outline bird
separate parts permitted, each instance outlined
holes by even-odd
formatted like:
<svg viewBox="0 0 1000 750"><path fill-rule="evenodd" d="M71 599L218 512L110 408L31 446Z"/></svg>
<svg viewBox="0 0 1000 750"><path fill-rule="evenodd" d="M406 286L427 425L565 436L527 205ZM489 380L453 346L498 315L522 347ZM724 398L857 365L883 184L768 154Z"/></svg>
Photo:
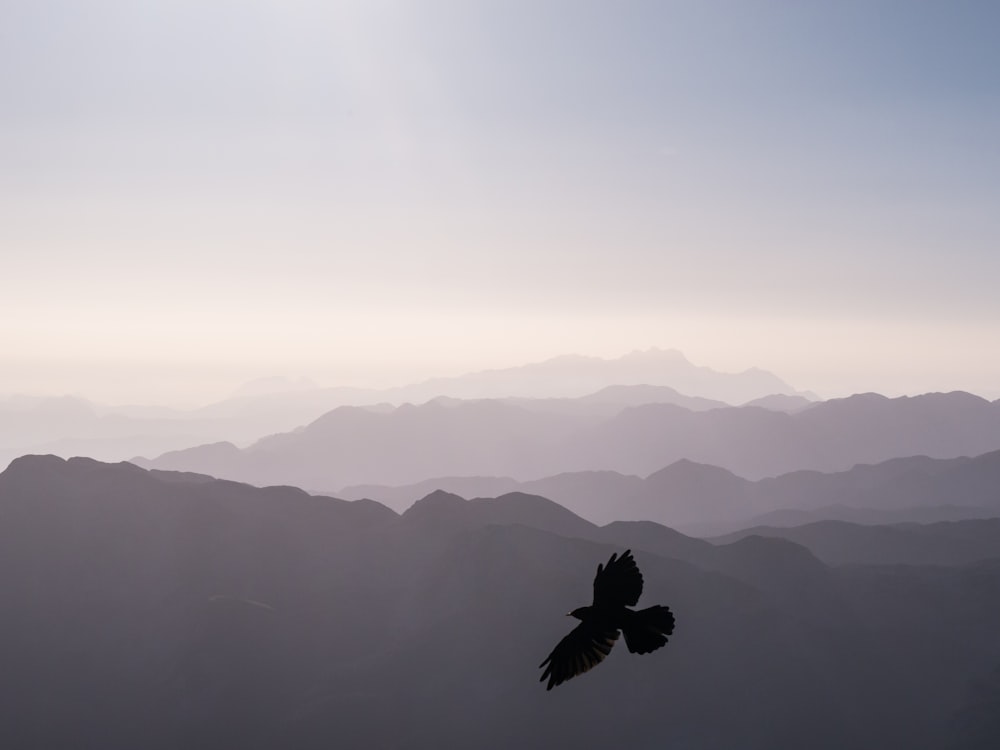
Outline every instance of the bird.
<svg viewBox="0 0 1000 750"><path fill-rule="evenodd" d="M548 680L547 690L589 670L604 660L616 642L620 633L624 635L627 648L631 653L646 654L664 646L675 627L675 617L668 606L657 605L641 610L629 609L637 604L643 589L643 577L629 549L621 555L612 554L606 565L599 564L593 584L593 604L572 610L567 614L582 622L560 641L538 668L544 668L540 681Z"/></svg>

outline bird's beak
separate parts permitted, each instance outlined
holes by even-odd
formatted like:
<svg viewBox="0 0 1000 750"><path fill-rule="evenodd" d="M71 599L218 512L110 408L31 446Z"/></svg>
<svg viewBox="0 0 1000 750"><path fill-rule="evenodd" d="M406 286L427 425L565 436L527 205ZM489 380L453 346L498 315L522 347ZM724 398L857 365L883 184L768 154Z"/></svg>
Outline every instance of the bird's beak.
<svg viewBox="0 0 1000 750"><path fill-rule="evenodd" d="M565 616L572 616L572 612L567 612Z"/></svg>

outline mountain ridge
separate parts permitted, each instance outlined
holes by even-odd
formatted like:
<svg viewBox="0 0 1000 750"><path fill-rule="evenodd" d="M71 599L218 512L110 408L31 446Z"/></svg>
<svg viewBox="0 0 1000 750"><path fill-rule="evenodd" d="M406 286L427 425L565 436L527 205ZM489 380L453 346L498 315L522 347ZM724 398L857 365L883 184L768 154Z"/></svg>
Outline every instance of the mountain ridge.
<svg viewBox="0 0 1000 750"><path fill-rule="evenodd" d="M828 566L799 544L756 536L718 547L653 524L578 525L588 539L534 528L548 502L525 495L482 501L437 495L422 506L455 512L428 525L410 523L387 508L188 475L159 475L128 465L27 456L0 474L0 593L6 607L0 649L0 744L7 746L132 748L217 747L316 749L334 745L479 747L612 746L656 740L669 746L836 749L871 745L929 750L948 746L956 734L952 718L978 698L966 689L993 665L983 663L1000 626L1000 605L982 593L1000 590L1000 567ZM601 667L549 695L539 689L537 663L568 630L564 612L591 596L594 567L631 543L645 580L642 602L669 604L678 627L664 650L640 659L617 647Z"/></svg>
<svg viewBox="0 0 1000 750"><path fill-rule="evenodd" d="M404 406L389 412L373 412L342 407L293 432L267 437L243 450L221 471L199 455L200 447L174 453L167 459L136 459L136 463L151 468L191 470L261 484L295 484L312 488L343 487L358 484L405 485L437 476L496 476L522 481L584 471L608 471L626 475L647 475L681 459L718 467L753 481L801 470L835 472L895 458L922 455L938 458L978 455L1000 448L1000 406L968 394L958 392L891 399L871 394L825 402L790 414L756 407L727 407L695 411L667 403L627 407L613 417L538 412L495 400Z"/></svg>
<svg viewBox="0 0 1000 750"><path fill-rule="evenodd" d="M1000 485L1000 450L976 456L937 460L924 456L896 458L877 464L859 464L844 472L797 471L756 481L746 480L722 468L681 459L643 478L614 472L576 472L523 482L507 477L442 477L407 486L361 485L339 489L335 494L349 498L372 497L399 511L437 487L469 495L495 495L514 490L541 494L599 524L619 520L650 520L689 530L727 524L731 526L766 525L769 518L786 514L790 520L781 526L820 520L825 512L835 519L876 524L911 518L931 521L1000 516L1000 501L995 488Z"/></svg>
<svg viewBox="0 0 1000 750"><path fill-rule="evenodd" d="M78 396L0 398L0 467L24 453L57 453L64 456L83 455L116 462L139 454L154 455L206 442L228 441L245 446L270 434L291 431L342 405L370 408L374 405L420 403L441 397L506 399L533 408L610 414L625 404L636 402L635 388L646 388L646 399L675 401L697 410L778 393L794 393L792 388L772 374L752 368L744 373L724 373L691 364L682 354L653 350L612 360L571 355L515 367L470 373L389 388L312 387L304 379L266 378L246 384L242 393L192 410L135 405L111 406L96 404ZM606 393L582 402L588 394L619 387L616 397ZM678 379L699 393L682 394ZM737 401L714 398L730 389Z"/></svg>

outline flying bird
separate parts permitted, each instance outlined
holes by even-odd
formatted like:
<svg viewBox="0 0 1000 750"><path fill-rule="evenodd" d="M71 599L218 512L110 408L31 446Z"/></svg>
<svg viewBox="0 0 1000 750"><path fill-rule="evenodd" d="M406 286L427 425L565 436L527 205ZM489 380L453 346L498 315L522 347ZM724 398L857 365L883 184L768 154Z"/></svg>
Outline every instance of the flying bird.
<svg viewBox="0 0 1000 750"><path fill-rule="evenodd" d="M593 585L593 605L578 608L567 614L581 620L580 624L559 642L550 654L539 666L545 668L540 680L548 680L547 690L589 670L601 662L608 655L621 632L631 653L646 654L665 645L674 628L675 620L668 606L656 605L639 611L628 608L635 606L642 592L643 578L629 550L620 556L613 554L606 565L598 565Z"/></svg>

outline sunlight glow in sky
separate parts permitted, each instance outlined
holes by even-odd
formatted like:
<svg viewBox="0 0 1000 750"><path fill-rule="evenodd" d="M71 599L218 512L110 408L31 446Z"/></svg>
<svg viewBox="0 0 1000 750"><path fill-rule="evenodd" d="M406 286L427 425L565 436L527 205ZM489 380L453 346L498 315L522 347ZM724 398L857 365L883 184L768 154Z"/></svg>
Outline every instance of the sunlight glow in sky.
<svg viewBox="0 0 1000 750"><path fill-rule="evenodd" d="M961 389L1000 398L1000 145L1000 50L994 41L1000 10L990 2L894 2L780 3L757 0L659 2L566 0L286 2L42 0L0 6L0 388L0 394L73 392L106 401L194 403L224 396L245 380L270 375L306 376L326 385L384 385L577 353L611 357L649 346L682 349L693 362L732 371L758 365L824 397L874 389L889 394Z"/></svg>

